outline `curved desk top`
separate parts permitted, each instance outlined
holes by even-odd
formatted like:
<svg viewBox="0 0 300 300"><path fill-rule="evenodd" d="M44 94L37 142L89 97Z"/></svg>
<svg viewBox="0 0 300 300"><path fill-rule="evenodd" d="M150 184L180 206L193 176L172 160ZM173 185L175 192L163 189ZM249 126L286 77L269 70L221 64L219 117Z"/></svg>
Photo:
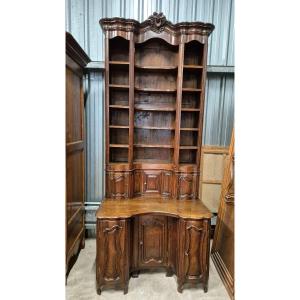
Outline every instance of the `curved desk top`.
<svg viewBox="0 0 300 300"><path fill-rule="evenodd" d="M140 198L133 198L120 200L105 198L99 207L96 213L97 219L116 218L129 218L137 215L148 214L152 213L159 214L187 219L196 219L211 218L212 216L211 212L208 209L200 200L178 200L174 199L152 198L138 197Z"/></svg>

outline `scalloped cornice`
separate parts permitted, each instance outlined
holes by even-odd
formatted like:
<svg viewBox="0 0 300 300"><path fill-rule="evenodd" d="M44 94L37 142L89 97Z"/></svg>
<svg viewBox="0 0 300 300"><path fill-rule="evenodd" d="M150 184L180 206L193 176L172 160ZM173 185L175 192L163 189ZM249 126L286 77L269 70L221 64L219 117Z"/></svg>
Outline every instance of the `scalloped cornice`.
<svg viewBox="0 0 300 300"><path fill-rule="evenodd" d="M159 34L165 31L175 36L182 34L196 34L204 36L209 36L215 27L213 24L200 22L183 22L174 24L167 20L163 13L154 12L148 19L141 23L137 21L132 19L118 18L104 18L99 21L101 26L104 31L118 31L140 33L144 33L150 31Z"/></svg>

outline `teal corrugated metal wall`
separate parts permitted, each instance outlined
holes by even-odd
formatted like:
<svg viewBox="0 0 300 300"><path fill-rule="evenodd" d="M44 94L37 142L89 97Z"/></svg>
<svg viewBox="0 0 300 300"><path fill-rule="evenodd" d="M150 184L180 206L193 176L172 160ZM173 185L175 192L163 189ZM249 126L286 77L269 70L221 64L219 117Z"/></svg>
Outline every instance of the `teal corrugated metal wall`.
<svg viewBox="0 0 300 300"><path fill-rule="evenodd" d="M142 21L148 18L154 11L163 12L170 21L174 23L185 21L198 21L209 22L215 24L215 29L209 39L209 48L208 65L215 66L234 66L234 0L143 0L66 0L66 30L72 34L93 61L103 61L104 57L103 45L104 36L99 24L99 19L106 17L120 17L131 18ZM103 177L104 161L103 106L104 100L103 74L96 72L90 72L87 77L86 84L87 88L86 103L86 159L87 163L86 174L86 200L87 204L92 204L101 200L104 194L104 182ZM203 142L207 145L214 145L225 146L229 145L234 115L234 74L222 73L209 73L207 82ZM87 222L89 217L87 214Z"/></svg>

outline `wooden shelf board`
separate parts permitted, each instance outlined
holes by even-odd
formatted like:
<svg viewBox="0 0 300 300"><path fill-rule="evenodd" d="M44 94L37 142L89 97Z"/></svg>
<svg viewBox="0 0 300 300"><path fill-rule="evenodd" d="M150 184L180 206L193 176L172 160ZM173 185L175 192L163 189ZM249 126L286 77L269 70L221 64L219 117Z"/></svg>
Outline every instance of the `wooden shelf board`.
<svg viewBox="0 0 300 300"><path fill-rule="evenodd" d="M151 159L136 159L132 161L134 162L132 163L139 163L160 164L172 164L172 161L167 160Z"/></svg>
<svg viewBox="0 0 300 300"><path fill-rule="evenodd" d="M182 91L185 92L200 92L203 90L196 88L182 88Z"/></svg>
<svg viewBox="0 0 300 300"><path fill-rule="evenodd" d="M203 69L203 66L199 65L183 65L184 68L189 69Z"/></svg>
<svg viewBox="0 0 300 300"><path fill-rule="evenodd" d="M128 129L129 127L130 126L116 125L110 125L109 128L122 129Z"/></svg>
<svg viewBox="0 0 300 300"><path fill-rule="evenodd" d="M109 61L109 64L116 65L129 65L129 62L125 61Z"/></svg>
<svg viewBox="0 0 300 300"><path fill-rule="evenodd" d="M200 111L200 108L181 108L181 111L192 111L190 112L196 111L194 112Z"/></svg>
<svg viewBox="0 0 300 300"><path fill-rule="evenodd" d="M163 127L147 126L134 126L135 129L143 129L158 130L175 130L175 128L173 127Z"/></svg>
<svg viewBox="0 0 300 300"><path fill-rule="evenodd" d="M109 105L110 108L127 109L129 109L129 106L119 105Z"/></svg>
<svg viewBox="0 0 300 300"><path fill-rule="evenodd" d="M129 89L129 85L123 85L113 84L109 84L110 89L111 88L120 89Z"/></svg>
<svg viewBox="0 0 300 300"><path fill-rule="evenodd" d="M110 144L110 147L113 148L129 148L129 145L127 144Z"/></svg>
<svg viewBox="0 0 300 300"><path fill-rule="evenodd" d="M198 149L198 146L180 146L180 150L194 150Z"/></svg>
<svg viewBox="0 0 300 300"><path fill-rule="evenodd" d="M176 111L176 110L175 106L171 107L172 106L165 106L161 105L161 106L158 105L156 106L144 104L138 104L140 105L136 105L133 107L137 110L155 111Z"/></svg>
<svg viewBox="0 0 300 300"><path fill-rule="evenodd" d="M200 129L196 128L180 128L181 131L197 131Z"/></svg>
<svg viewBox="0 0 300 300"><path fill-rule="evenodd" d="M176 89L161 89L147 88L143 88L135 87L135 90L139 92L155 92L168 93L172 93L176 92Z"/></svg>
<svg viewBox="0 0 300 300"><path fill-rule="evenodd" d="M175 70L179 67L177 66L163 66L159 65L161 66L147 65L144 66L140 65L136 65L134 66L138 69L147 70Z"/></svg>
<svg viewBox="0 0 300 300"><path fill-rule="evenodd" d="M134 144L134 147L152 148L173 148L175 147L171 145L161 144Z"/></svg>

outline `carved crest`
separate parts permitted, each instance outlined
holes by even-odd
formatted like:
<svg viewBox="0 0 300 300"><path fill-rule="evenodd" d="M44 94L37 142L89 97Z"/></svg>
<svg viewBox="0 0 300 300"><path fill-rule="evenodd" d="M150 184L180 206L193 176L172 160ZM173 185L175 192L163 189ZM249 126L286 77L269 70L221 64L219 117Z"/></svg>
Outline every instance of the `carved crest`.
<svg viewBox="0 0 300 300"><path fill-rule="evenodd" d="M162 32L167 21L165 15L163 13L159 13L155 12L147 19L150 21L151 26L151 30L158 33Z"/></svg>

